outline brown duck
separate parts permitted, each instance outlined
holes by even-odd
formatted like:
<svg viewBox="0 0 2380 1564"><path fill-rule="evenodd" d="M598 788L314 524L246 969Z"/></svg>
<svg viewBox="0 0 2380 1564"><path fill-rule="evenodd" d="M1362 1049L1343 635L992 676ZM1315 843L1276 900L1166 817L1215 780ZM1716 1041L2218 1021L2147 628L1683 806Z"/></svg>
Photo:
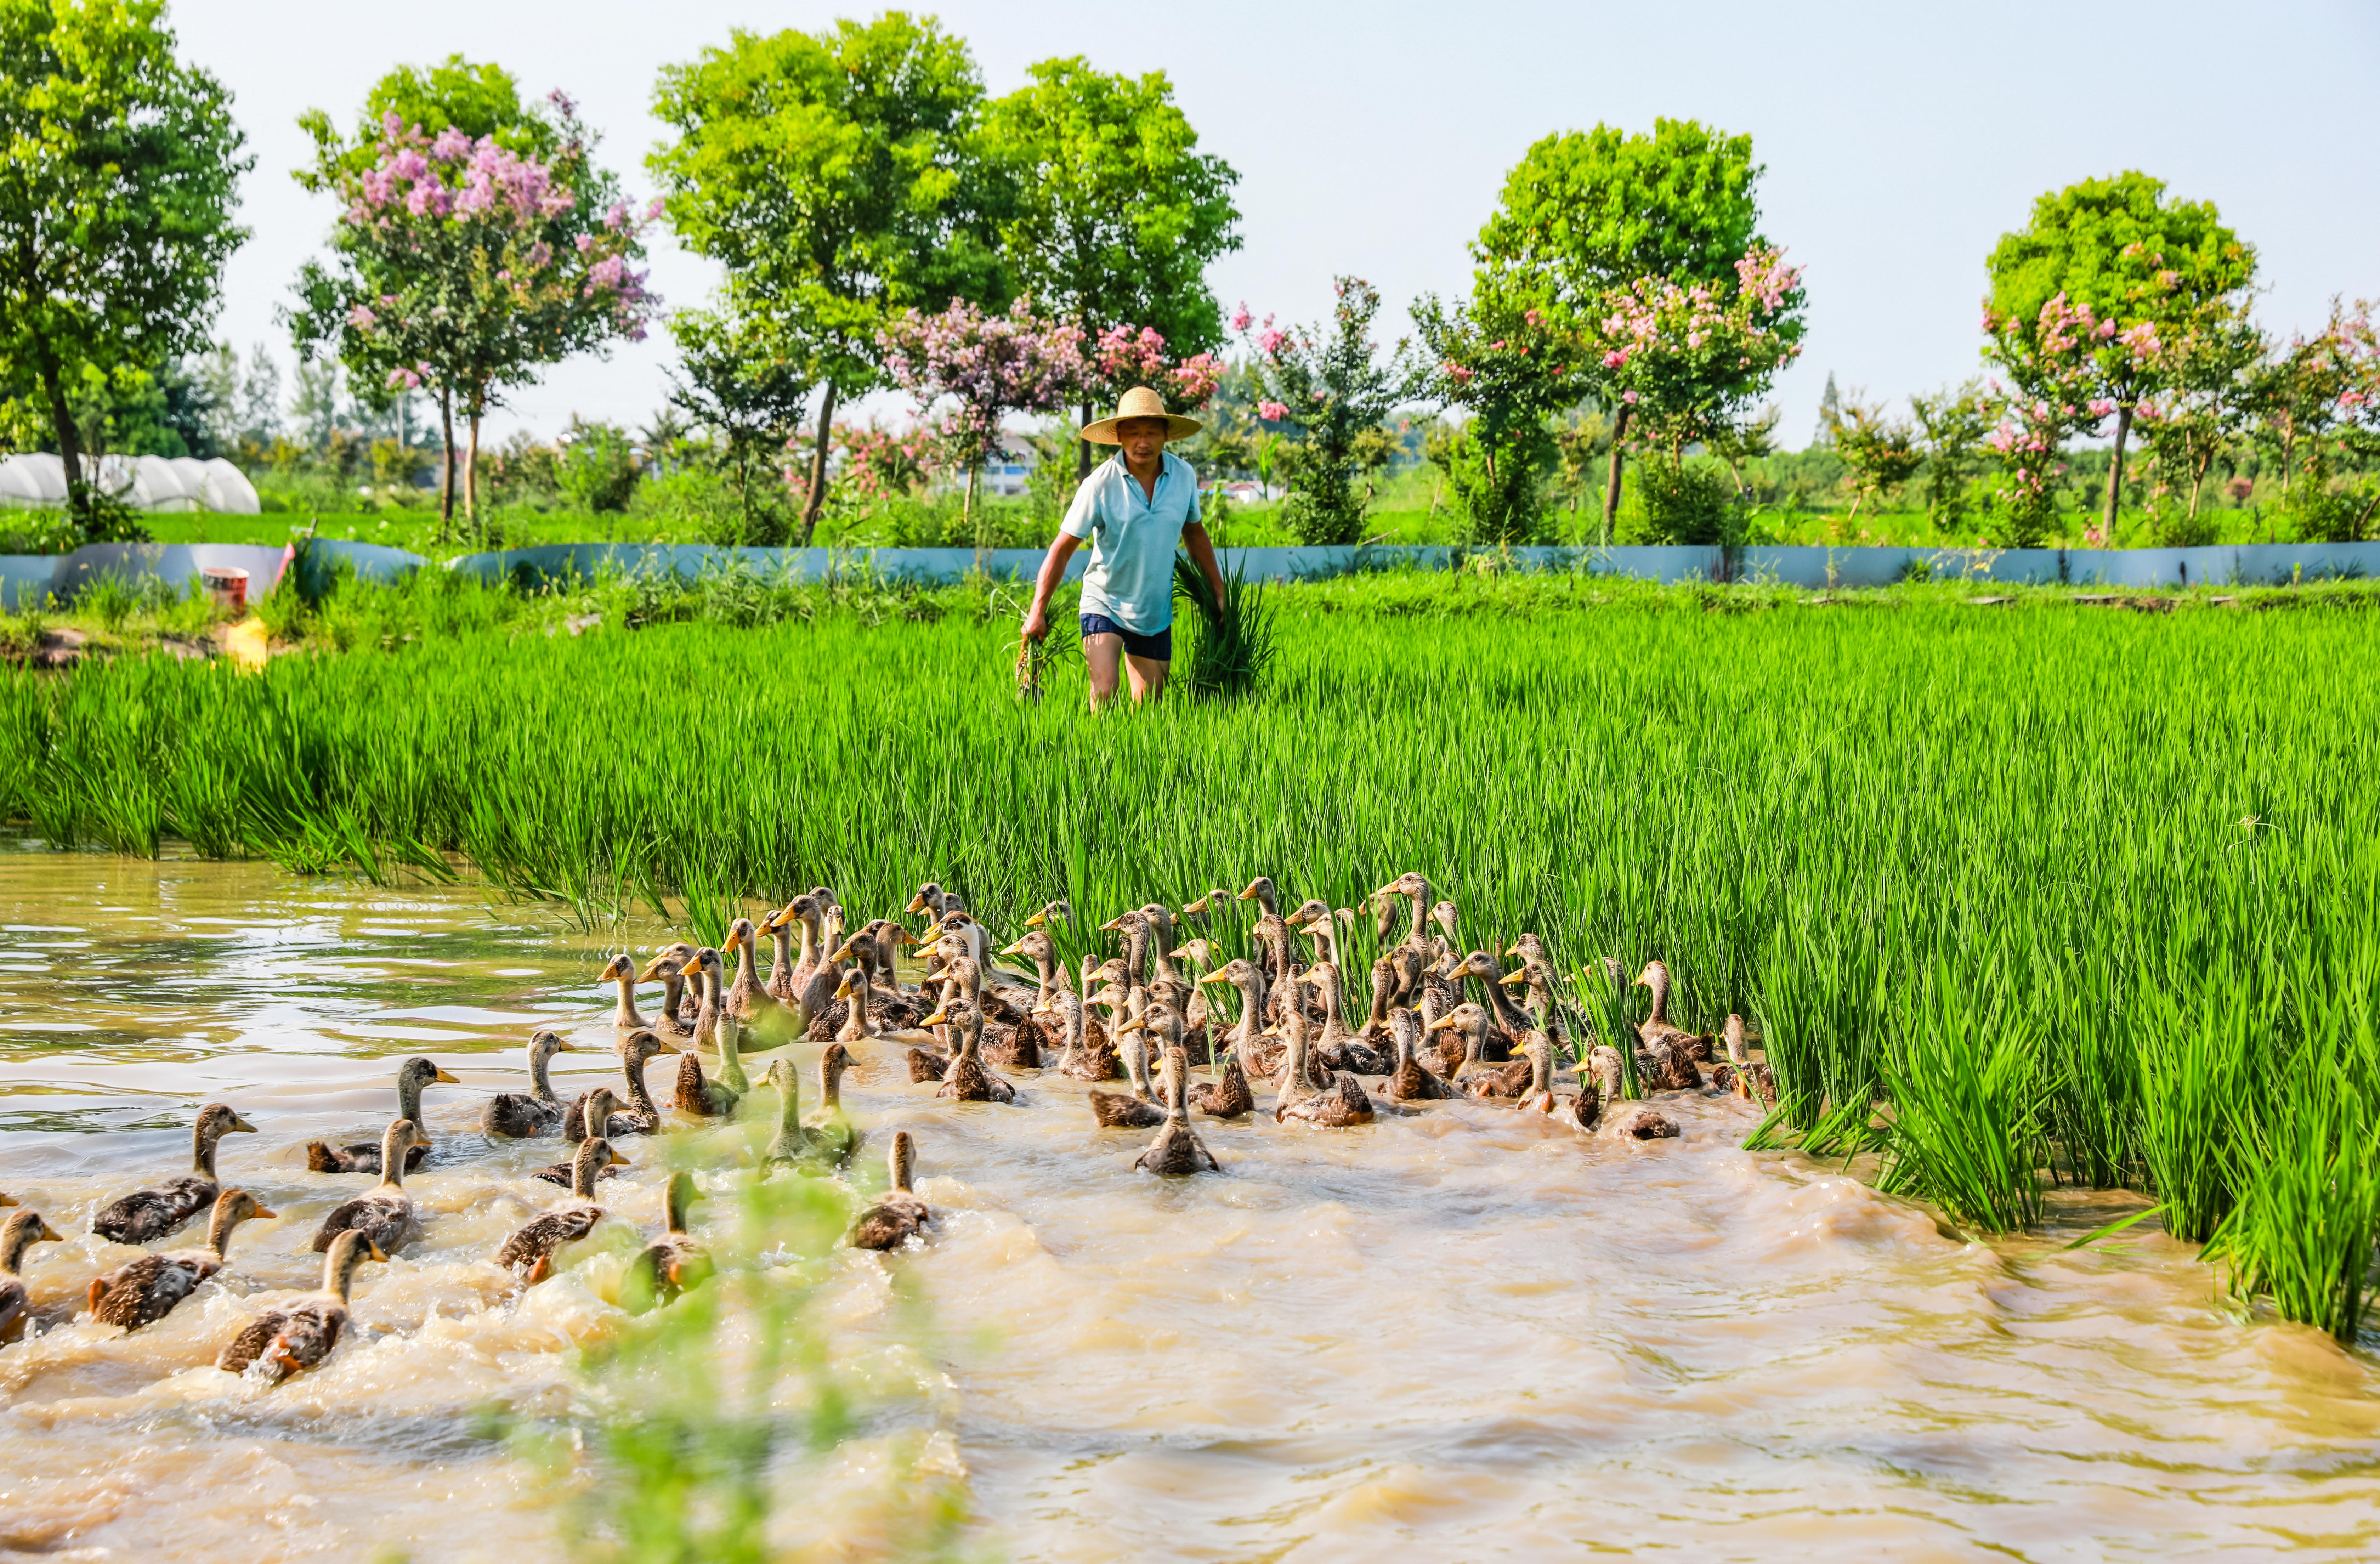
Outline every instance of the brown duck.
<svg viewBox="0 0 2380 1564"><path fill-rule="evenodd" d="M210 1219L207 1248L145 1255L91 1282L87 1291L87 1308L97 1321L133 1330L165 1316L201 1283L225 1267L231 1234L239 1222L252 1218L273 1218L277 1214L261 1206L246 1190L225 1189L216 1199Z"/></svg>
<svg viewBox="0 0 2380 1564"><path fill-rule="evenodd" d="M396 1075L397 1104L396 1117L412 1121L418 1126L424 1123L420 1100L427 1086L433 1084L459 1084L456 1078L427 1058L416 1057L402 1061ZM309 1170L317 1172L353 1172L376 1173L380 1171L381 1143L374 1141L336 1146L316 1140L306 1146ZM418 1171L426 1156L429 1144L426 1135L408 1154L407 1171Z"/></svg>
<svg viewBox="0 0 2380 1564"><path fill-rule="evenodd" d="M628 1162L604 1137L582 1140L572 1159L572 1192L579 1203L552 1210L531 1219L505 1241L494 1256L496 1266L523 1276L528 1285L537 1285L552 1275L554 1255L564 1244L585 1239L603 1218L604 1210L594 1203L596 1181L602 1174Z"/></svg>
<svg viewBox="0 0 2380 1564"><path fill-rule="evenodd" d="M339 1233L325 1254L323 1289L315 1297L284 1311L267 1311L244 1328L216 1359L215 1367L237 1375L246 1373L254 1363L269 1364L268 1376L275 1382L318 1366L329 1358L346 1324L353 1273L365 1260L384 1261L386 1256L364 1232L351 1231Z"/></svg>
<svg viewBox="0 0 2380 1564"><path fill-rule="evenodd" d="M851 1246L880 1251L894 1250L918 1235L933 1220L930 1209L912 1190L913 1143L906 1130L894 1133L889 1153L891 1189L855 1220L846 1238Z"/></svg>
<svg viewBox="0 0 2380 1564"><path fill-rule="evenodd" d="M1189 1122L1186 1086L1189 1065L1185 1051L1178 1046L1168 1046L1164 1051L1162 1070L1167 1107L1159 1134L1135 1162L1135 1168L1160 1175L1176 1176L1220 1170L1219 1164Z"/></svg>
<svg viewBox="0 0 2380 1564"><path fill-rule="evenodd" d="M91 1231L119 1243L141 1245L163 1237L213 1204L221 1193L215 1171L217 1144L225 1134L237 1132L254 1133L254 1128L227 1105L217 1103L203 1107L194 1124L191 1171L161 1183L117 1198L93 1216Z"/></svg>

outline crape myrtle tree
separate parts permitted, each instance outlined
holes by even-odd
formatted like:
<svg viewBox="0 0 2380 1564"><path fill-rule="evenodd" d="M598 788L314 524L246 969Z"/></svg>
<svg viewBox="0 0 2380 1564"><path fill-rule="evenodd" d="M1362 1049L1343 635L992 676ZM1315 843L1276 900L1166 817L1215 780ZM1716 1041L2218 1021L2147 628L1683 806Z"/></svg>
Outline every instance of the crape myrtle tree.
<svg viewBox="0 0 2380 1564"><path fill-rule="evenodd" d="M1001 309L1011 296L998 262L990 172L978 152L984 97L977 67L965 42L929 19L891 11L866 24L844 19L821 31L735 32L727 45L660 73L653 111L676 134L647 160L665 194L665 213L688 249L722 263L735 279L737 309L796 359L802 374L821 390L798 540L808 544L825 504L835 404L884 383L880 335L903 309L943 308L953 297Z"/></svg>
<svg viewBox="0 0 2380 1564"><path fill-rule="evenodd" d="M2026 228L2004 236L1988 259L1991 287L1983 320L1990 356L2014 384L2016 397L2029 404L2049 402L2064 429L2088 431L2113 418L2113 452L2103 508L2103 527L2112 536L2121 492L2127 443L2141 406L2177 389L2215 342L2247 328L2245 303L2255 274L2255 252L2221 223L2214 203L2168 200L2163 182L2130 170L2111 178L2090 179L2038 198ZM2047 433L2048 417L2036 411L2019 418L2030 435ZM2058 455L2054 447L2032 455L2035 472ZM2200 344L2193 354L2177 351L2185 341Z"/></svg>
<svg viewBox="0 0 2380 1564"><path fill-rule="evenodd" d="M229 112L229 94L208 72L179 63L160 0L0 0L0 358L6 390L46 422L66 467L70 511L88 536L124 515L89 483L75 406L87 388L124 393L143 384L151 369L205 347L224 264L247 234L232 221L237 179L253 165Z"/></svg>
<svg viewBox="0 0 2380 1564"><path fill-rule="evenodd" d="M1030 297L1020 297L1005 313L988 313L958 298L937 315L906 310L889 322L879 337L886 370L893 382L916 396L921 418L941 402L950 403L940 426L944 462L965 473L961 523L969 523L980 467L999 439L1002 418L1012 412L1050 412L1064 407L1088 377L1081 331L1074 325L1036 315Z"/></svg>
<svg viewBox="0 0 2380 1564"><path fill-rule="evenodd" d="M1658 119L1650 135L1630 135L1609 126L1550 136L1532 146L1507 177L1500 203L1471 248L1477 265L1471 314L1519 321L1535 309L1555 332L1585 337L1613 314L1615 295L1629 289L1645 305L1646 280L1689 294L1699 289L1724 310L1743 285L1741 262L1775 251L1759 235L1755 186L1760 174L1748 136L1730 136L1693 121ZM1668 407L1704 410L1739 407L1764 391L1778 364L1756 355L1701 353L1702 344L1681 339L1679 346L1706 378L1694 387L1665 382ZM1589 390L1613 409L1614 426L1605 494L1606 535L1620 503L1623 452L1644 417L1644 386L1631 403L1627 385L1606 378L1600 356L1585 369ZM1765 308L1761 327L1791 348L1801 338L1803 300L1796 286Z"/></svg>
<svg viewBox="0 0 2380 1564"><path fill-rule="evenodd" d="M327 262L310 262L301 274L292 324L302 350L332 352L357 382L387 392L425 388L440 399L450 464L443 516L451 521L453 418L468 424L461 483L467 522L478 528L478 443L483 418L511 387L531 382L544 367L581 351L602 351L613 338L639 339L658 304L631 263L641 257L641 218L617 197L617 180L592 164L592 138L561 93L531 108L502 103L512 81L492 67L470 67L457 57L443 68L488 91L463 103L464 117L486 125L510 118L511 146L491 127L475 136L431 97L413 105L446 122L434 129L396 105L419 79L402 70L375 94L387 105L347 139L317 110L301 122L316 140L316 163L298 176L307 188L336 196L341 205Z"/></svg>
<svg viewBox="0 0 2380 1564"><path fill-rule="evenodd" d="M1524 543L1536 535L1541 517L1543 479L1560 457L1560 445L1548 419L1579 402L1590 387L1584 348L1574 333L1560 330L1543 309L1519 307L1500 292L1484 291L1451 309L1425 295L1411 312L1433 364L1423 382L1431 398L1469 414L1463 425L1427 447L1453 494L1463 540L1500 544Z"/></svg>
<svg viewBox="0 0 2380 1564"><path fill-rule="evenodd" d="M1030 293L1048 315L1073 323L1093 348L1079 410L1084 423L1135 384L1172 392L1166 379L1218 347L1222 338L1220 310L1204 278L1208 262L1241 245L1231 191L1238 176L1221 158L1197 151L1197 138L1161 72L1135 78L1100 73L1076 56L1031 66L1028 84L990 104L980 145L1002 194L997 219L1001 259L1013 285ZM1088 472L1094 455L1089 443L1077 442L1077 478Z"/></svg>
<svg viewBox="0 0 2380 1564"><path fill-rule="evenodd" d="M1292 424L1298 432L1287 463L1292 488L1285 516L1293 535L1307 544L1348 545L1360 540L1366 498L1358 489L1374 454L1367 441L1399 406L1421 394L1426 384L1412 346L1401 340L1384 357L1371 332L1382 302L1377 290L1360 277L1342 276L1334 279L1335 308L1329 323L1280 329L1269 316L1258 329L1243 304L1230 322L1248 346L1250 364L1263 390L1257 411L1266 422Z"/></svg>

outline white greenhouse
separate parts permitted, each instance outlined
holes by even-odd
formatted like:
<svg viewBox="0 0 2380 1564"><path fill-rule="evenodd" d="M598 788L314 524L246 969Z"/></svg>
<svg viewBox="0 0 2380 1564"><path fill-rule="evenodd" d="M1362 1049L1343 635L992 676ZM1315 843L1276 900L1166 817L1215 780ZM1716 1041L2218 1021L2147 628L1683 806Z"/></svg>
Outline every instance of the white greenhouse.
<svg viewBox="0 0 2380 1564"><path fill-rule="evenodd" d="M235 514L259 514L259 494L244 474L227 460L108 455L86 464L92 481L136 509L157 511L206 511ZM52 508L65 504L67 496L64 462L54 453L30 453L0 457L0 506Z"/></svg>

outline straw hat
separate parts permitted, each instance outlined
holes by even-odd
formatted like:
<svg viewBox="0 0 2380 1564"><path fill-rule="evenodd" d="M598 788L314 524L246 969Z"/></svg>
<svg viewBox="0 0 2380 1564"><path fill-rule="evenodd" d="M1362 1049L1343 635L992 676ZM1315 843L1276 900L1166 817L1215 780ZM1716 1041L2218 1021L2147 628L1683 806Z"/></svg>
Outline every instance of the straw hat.
<svg viewBox="0 0 2380 1564"><path fill-rule="evenodd" d="M1115 429L1120 421L1135 418L1161 418L1168 424L1167 441L1186 438L1198 432L1204 427L1198 420L1169 413L1158 393L1148 387L1135 387L1123 394L1114 415L1082 427L1080 437L1090 443L1112 445L1122 443Z"/></svg>

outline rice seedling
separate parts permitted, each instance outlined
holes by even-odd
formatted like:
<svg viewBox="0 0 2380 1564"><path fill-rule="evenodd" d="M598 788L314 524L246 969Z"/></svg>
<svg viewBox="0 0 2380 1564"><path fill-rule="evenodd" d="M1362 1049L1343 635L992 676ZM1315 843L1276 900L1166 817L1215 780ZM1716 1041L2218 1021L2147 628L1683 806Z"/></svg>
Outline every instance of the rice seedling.
<svg viewBox="0 0 2380 1564"><path fill-rule="evenodd" d="M2356 1127L2285 1118L2277 1095L2305 1045L2380 1007L2380 812L2366 779L2380 685L2358 613L1971 612L1945 587L1820 612L1764 588L1712 589L1706 600L1577 576L1378 576L1263 588L1274 659L1252 693L1090 716L1074 697L1015 701L1014 603L985 582L928 591L878 582L580 583L516 594L423 573L400 588L334 588L360 625L348 656L280 659L260 675L139 657L59 677L0 673L0 810L54 843L145 853L177 836L204 852L394 876L468 866L507 893L563 900L591 923L656 903L714 940L733 915L822 880L856 906L897 906L922 879L955 885L997 929L1058 895L1085 909L1188 901L1268 873L1290 894L1348 907L1408 868L1457 900L1464 946L1500 952L1524 929L1540 934L1569 980L1579 1037L1618 1039L1645 1012L1625 980L1658 955L1677 977L1671 1015L1701 1031L1744 1014L1776 1071L1780 1102L1757 1140L1829 1156L1881 1152L1880 1175L1973 1230L2034 1222L2049 1180L2146 1190L2176 1236L2204 1241L2242 1203L2285 1211L2316 1182L2267 1186ZM2344 1318L2334 1295L2289 1277L2338 1277L2361 1186L2331 1177L2345 1229L2253 1218L2289 1261L2233 1237L2240 1275L2292 1317ZM1360 918L1345 960L1364 971L1382 941ZM563 619L592 613L601 633L560 635ZM1069 954L1097 936L1062 927Z"/></svg>

